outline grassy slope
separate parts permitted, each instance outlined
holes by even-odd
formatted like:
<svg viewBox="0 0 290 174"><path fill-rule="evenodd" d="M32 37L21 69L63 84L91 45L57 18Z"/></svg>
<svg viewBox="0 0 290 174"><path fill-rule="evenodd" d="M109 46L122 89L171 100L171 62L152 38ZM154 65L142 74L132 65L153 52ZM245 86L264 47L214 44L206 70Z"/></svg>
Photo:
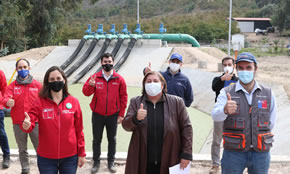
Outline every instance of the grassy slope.
<svg viewBox="0 0 290 174"><path fill-rule="evenodd" d="M188 109L189 112L194 134L193 137L193 152L198 153L203 143L207 137L212 126L212 122L211 117L193 108ZM69 90L71 94L79 99L82 109L84 121L84 130L86 145L86 151L92 151L92 140L91 111L89 107L89 104L91 100L91 97L86 97L81 93L82 88L82 84L77 84L75 85L70 85ZM130 141L131 133L124 131L121 125L118 126L117 145L117 152L126 152ZM14 136L13 131L11 118L6 116L5 121L5 125L9 140L9 144L11 149L16 149L17 147ZM141 88L132 87L128 87L128 91L129 99L133 97L141 94ZM104 130L102 147L102 151L107 151L107 145L106 132ZM33 148L29 139L29 149ZM130 99L128 102L129 103Z"/></svg>

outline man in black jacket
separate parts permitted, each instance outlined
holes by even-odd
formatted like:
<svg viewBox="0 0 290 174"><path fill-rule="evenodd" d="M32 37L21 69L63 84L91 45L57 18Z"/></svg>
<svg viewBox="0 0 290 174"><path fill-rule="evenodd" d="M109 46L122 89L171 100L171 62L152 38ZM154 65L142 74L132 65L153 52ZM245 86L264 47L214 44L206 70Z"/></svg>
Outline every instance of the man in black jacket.
<svg viewBox="0 0 290 174"><path fill-rule="evenodd" d="M221 89L237 82L238 80L234 73L234 59L231 57L226 57L222 59L222 64L224 72L221 76L218 76L213 79L212 86L212 90L216 92L216 96L215 101L216 103L216 101ZM218 173L220 164L220 146L222 138L223 126L223 122L214 122L213 141L212 140L211 155L213 165L209 172L210 174L214 174Z"/></svg>

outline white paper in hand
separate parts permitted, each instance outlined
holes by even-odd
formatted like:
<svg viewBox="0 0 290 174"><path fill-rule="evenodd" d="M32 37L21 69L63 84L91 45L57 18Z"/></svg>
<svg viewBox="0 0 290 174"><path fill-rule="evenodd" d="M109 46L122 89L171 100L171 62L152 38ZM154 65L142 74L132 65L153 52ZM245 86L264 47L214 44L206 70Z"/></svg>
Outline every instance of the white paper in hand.
<svg viewBox="0 0 290 174"><path fill-rule="evenodd" d="M190 164L191 164L190 162L184 170L180 169L180 164L178 164L169 168L169 173L172 174L190 174Z"/></svg>

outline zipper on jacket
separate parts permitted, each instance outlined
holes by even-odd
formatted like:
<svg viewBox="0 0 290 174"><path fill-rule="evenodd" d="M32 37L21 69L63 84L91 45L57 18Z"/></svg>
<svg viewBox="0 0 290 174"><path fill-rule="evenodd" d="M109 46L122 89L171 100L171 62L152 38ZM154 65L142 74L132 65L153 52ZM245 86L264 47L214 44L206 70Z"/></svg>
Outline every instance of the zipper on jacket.
<svg viewBox="0 0 290 174"><path fill-rule="evenodd" d="M107 107L108 103L108 88L109 90L108 85L109 87L109 81L107 81L107 87L106 100L106 114L104 115L107 115L107 111L108 105ZM110 79L109 78L109 80L110 80Z"/></svg>
<svg viewBox="0 0 290 174"><path fill-rule="evenodd" d="M61 116L60 118L60 111L58 107L58 106L57 104L58 114L57 112L58 116L58 130L59 128L58 133L58 158L60 158L60 143L61 145L60 140L60 128L61 130L60 126L61 128L60 120Z"/></svg>
<svg viewBox="0 0 290 174"><path fill-rule="evenodd" d="M154 112L153 116L154 115L153 119L154 121L154 137L156 145L157 145L157 125L156 112L155 107L156 109L156 104L153 104ZM156 148L154 151L155 165L157 165L157 153Z"/></svg>
<svg viewBox="0 0 290 174"><path fill-rule="evenodd" d="M250 124L251 138L250 148L253 148L253 142L252 137L253 139L253 133L252 120L252 107L253 106L249 105L249 110L250 120Z"/></svg>

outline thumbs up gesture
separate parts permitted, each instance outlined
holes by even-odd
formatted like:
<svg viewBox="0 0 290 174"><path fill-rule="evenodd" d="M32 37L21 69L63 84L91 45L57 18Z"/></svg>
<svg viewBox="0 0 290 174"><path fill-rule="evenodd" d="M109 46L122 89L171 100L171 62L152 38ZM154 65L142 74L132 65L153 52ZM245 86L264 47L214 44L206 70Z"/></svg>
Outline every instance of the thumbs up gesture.
<svg viewBox="0 0 290 174"><path fill-rule="evenodd" d="M25 118L23 122L22 126L24 130L28 130L30 127L31 126L30 117L27 112L23 113L25 114Z"/></svg>
<svg viewBox="0 0 290 174"><path fill-rule="evenodd" d="M146 74L151 71L151 63L150 61L147 67L145 67L144 73Z"/></svg>
<svg viewBox="0 0 290 174"><path fill-rule="evenodd" d="M142 121L140 120L144 120L147 114L147 110L144 109L143 102L142 104L141 102L140 107L137 112L137 120Z"/></svg>
<svg viewBox="0 0 290 174"><path fill-rule="evenodd" d="M235 113L237 109L237 103L235 101L231 100L231 96L230 93L227 93L227 102L224 108L224 113L230 115Z"/></svg>
<svg viewBox="0 0 290 174"><path fill-rule="evenodd" d="M92 75L90 76L89 85L95 87L95 79Z"/></svg>
<svg viewBox="0 0 290 174"><path fill-rule="evenodd" d="M14 106L15 102L13 98L11 97L13 96L10 96L6 104L8 107L12 108Z"/></svg>

